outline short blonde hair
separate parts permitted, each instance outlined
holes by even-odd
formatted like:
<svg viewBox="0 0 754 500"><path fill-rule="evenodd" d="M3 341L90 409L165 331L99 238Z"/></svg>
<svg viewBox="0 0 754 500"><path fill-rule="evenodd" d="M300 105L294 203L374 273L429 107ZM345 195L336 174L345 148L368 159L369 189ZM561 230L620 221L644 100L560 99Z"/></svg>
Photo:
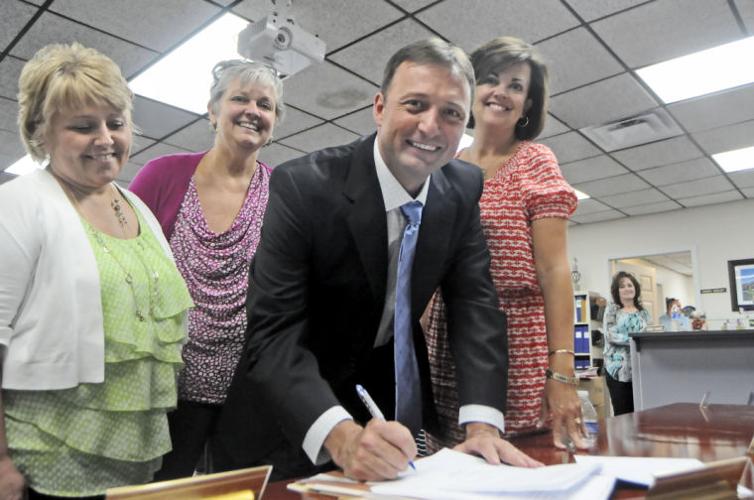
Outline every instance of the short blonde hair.
<svg viewBox="0 0 754 500"><path fill-rule="evenodd" d="M37 161L43 161L48 157L43 144L46 128L55 113L64 110L73 110L92 105L108 105L122 113L129 128L133 131L132 114L132 103L133 95L118 66L108 57L94 49L84 47L76 42L69 45L55 44L48 45L39 50L23 67L19 80L19 105L18 124L22 141L30 155Z"/></svg>

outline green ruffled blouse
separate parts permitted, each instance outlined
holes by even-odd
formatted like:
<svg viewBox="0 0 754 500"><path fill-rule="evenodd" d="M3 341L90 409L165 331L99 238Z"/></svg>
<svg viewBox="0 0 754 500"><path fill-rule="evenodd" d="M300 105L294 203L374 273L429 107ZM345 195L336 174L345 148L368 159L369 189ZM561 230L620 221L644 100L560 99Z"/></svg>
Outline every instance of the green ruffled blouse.
<svg viewBox="0 0 754 500"><path fill-rule="evenodd" d="M176 406L177 374L182 366L181 347L185 339L185 311L193 305L187 288L172 260L168 258L149 227L136 210L141 230L138 238L118 239L98 231L83 220L96 259L100 279L105 338L105 381L99 384L82 384L72 389L43 391L6 390L3 394L7 437L12 460L32 488L43 494L62 496L79 496L102 495L107 488L148 482L161 466L162 456L171 449L166 413Z"/></svg>

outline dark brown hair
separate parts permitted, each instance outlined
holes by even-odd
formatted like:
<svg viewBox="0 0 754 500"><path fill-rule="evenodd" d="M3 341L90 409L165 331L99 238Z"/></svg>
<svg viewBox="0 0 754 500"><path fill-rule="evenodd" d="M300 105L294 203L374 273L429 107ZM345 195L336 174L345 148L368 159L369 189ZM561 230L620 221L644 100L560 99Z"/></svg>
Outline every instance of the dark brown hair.
<svg viewBox="0 0 754 500"><path fill-rule="evenodd" d="M635 293L633 301L635 307L639 310L643 310L640 297L641 293L641 288L637 279L630 273L623 271L619 271L613 278L610 289L612 298L614 303L622 308L623 306L619 293L620 281L625 278L629 279L635 288Z"/></svg>
<svg viewBox="0 0 754 500"><path fill-rule="evenodd" d="M496 74L517 63L526 62L531 68L531 78L527 98L531 100L531 105L526 115L527 119L525 126L517 124L515 131L516 138L520 140L530 140L536 138L541 132L544 127L547 113L549 90L549 79L547 67L539 51L533 46L515 37L504 36L495 38L473 51L470 57L475 73L477 86L491 74ZM475 122L472 114L468 124L468 128L474 128Z"/></svg>

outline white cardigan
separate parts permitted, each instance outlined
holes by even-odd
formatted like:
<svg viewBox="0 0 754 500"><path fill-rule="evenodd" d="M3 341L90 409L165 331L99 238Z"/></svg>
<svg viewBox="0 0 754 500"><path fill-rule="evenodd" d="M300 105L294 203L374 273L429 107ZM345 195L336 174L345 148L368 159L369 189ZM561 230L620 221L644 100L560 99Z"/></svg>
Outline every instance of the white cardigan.
<svg viewBox="0 0 754 500"><path fill-rule="evenodd" d="M47 170L41 170L0 185L0 344L7 346L1 383L4 389L29 390L50 390L70 388L82 383L101 383L104 379L104 336L99 275L94 253L77 212L54 177ZM171 260L172 256L159 224L147 207L132 193L121 190L147 223Z"/></svg>

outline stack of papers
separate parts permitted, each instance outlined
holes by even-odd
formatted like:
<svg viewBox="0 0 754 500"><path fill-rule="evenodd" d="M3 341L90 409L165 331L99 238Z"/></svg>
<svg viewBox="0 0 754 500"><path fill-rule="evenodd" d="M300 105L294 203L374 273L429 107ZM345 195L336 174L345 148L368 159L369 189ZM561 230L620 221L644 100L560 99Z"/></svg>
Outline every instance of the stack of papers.
<svg viewBox="0 0 754 500"><path fill-rule="evenodd" d="M566 464L532 469L500 465L490 465L480 458L448 449L444 449L432 456L416 462L416 471L407 472L394 481L373 484L370 489L374 494L422 499L454 499L463 500L516 498L517 499L574 498L607 499L612 490L614 480L598 477L599 465Z"/></svg>

